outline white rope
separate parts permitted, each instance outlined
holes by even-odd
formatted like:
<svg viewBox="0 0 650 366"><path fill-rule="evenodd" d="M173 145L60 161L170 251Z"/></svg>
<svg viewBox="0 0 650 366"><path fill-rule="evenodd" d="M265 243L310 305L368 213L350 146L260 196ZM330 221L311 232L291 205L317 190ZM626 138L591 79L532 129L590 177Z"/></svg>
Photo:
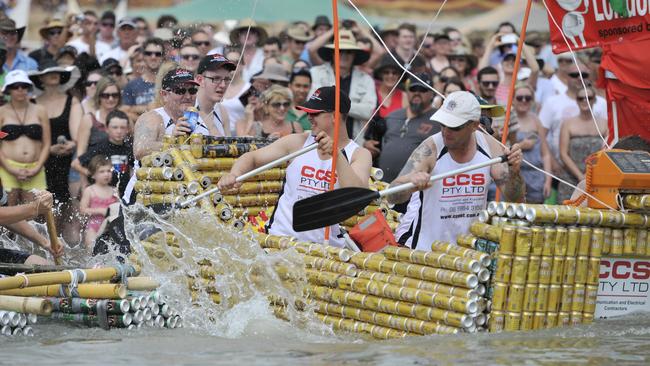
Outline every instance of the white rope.
<svg viewBox="0 0 650 366"><path fill-rule="evenodd" d="M398 80L402 79L408 70L401 65L391 53L387 46L379 34L377 33L369 22L351 0L347 1L353 6L375 34L387 52L400 67L403 71ZM443 8L447 2L447 0L445 0L440 7L433 18L428 24L426 31L419 46L411 59L408 63L409 67L418 55L425 41L431 30L432 25L437 19ZM392 88L379 106L375 110L354 139L355 142L357 142L369 125L375 116L386 101L389 100L399 83L396 83ZM444 101L445 96L431 87L431 89L443 98ZM422 84L426 85L428 84L424 83Z"/></svg>
<svg viewBox="0 0 650 366"><path fill-rule="evenodd" d="M246 48L246 44L249 37L251 27L250 23L247 29L244 43L240 52L240 56L237 62L235 72L234 70L233 75L235 75L236 74L238 70L242 60L244 57L244 53ZM250 19L254 21L254 17L255 15L258 2L258 0L255 0L253 4L251 12ZM226 92L228 90L234 78L230 80L230 81L226 88Z"/></svg>
<svg viewBox="0 0 650 366"><path fill-rule="evenodd" d="M553 174L546 171L534 165L526 160L522 158L522 162L534 169L557 180L562 183L567 185L575 189L601 204L611 210L618 211L618 209L614 208L600 200L596 197L587 192L581 188L558 177ZM486 131L482 126L478 127L488 136L494 140L500 145L505 148L507 148L507 146L503 144L497 139Z"/></svg>
<svg viewBox="0 0 650 366"><path fill-rule="evenodd" d="M611 149L611 147L606 140L603 135L599 127L597 122L588 97L587 87L583 78L575 54L568 41L566 36L561 28L556 21L548 7L546 3L546 0L542 0L542 2L547 11L549 17L554 25L559 31L564 41L568 48L574 63L578 68L583 89L588 102L588 107L593 121L598 133L600 137L603 141L607 149ZM597 95L593 97L596 99Z"/></svg>

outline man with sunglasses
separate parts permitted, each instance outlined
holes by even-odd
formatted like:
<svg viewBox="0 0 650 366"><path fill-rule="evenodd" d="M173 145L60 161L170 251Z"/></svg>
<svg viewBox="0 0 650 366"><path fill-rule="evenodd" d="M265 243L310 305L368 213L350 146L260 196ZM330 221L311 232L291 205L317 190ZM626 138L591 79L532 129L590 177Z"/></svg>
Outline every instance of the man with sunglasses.
<svg viewBox="0 0 650 366"><path fill-rule="evenodd" d="M577 92L583 88L582 83L589 84L589 74L587 67L578 59L578 65L572 63L567 69L567 88L565 93L551 96L545 100L539 113L539 118L546 133L546 137L553 156L552 163L553 169L555 173L562 173L564 169L560 161L559 145L560 133L563 121L569 118L576 117L579 113L579 109L576 98ZM607 104L604 98L596 95L596 101L592 108L594 115L596 119L607 119Z"/></svg>
<svg viewBox="0 0 650 366"><path fill-rule="evenodd" d="M497 105L496 96L496 91L500 81L500 77L498 71L494 67L490 66L485 67L480 69L477 75L478 87L479 96L484 99L489 103L493 105Z"/></svg>
<svg viewBox="0 0 650 366"><path fill-rule="evenodd" d="M351 101L342 90L340 94L340 123L338 131L334 129L334 115L336 90L334 86L318 88L304 105L298 107L307 113L312 124L311 132L290 134L261 149L244 154L235 163L228 174L221 178L218 184L221 192L238 189L242 184L235 181L237 177L255 168L299 150L314 143L318 144L318 148L293 159L288 166L282 193L267 227L269 234L295 236L297 240L324 243L324 228L302 232L294 232L292 224L294 218L292 212L293 204L301 199L313 196L328 190L330 186L331 169L333 154L337 159L336 180L335 187L367 187L371 165L371 157L368 151L360 147L348 137L344 122L351 107ZM338 225L333 225L330 232L329 245L341 247L345 244ZM334 134L338 135L338 151L332 153Z"/></svg>
<svg viewBox="0 0 650 366"><path fill-rule="evenodd" d="M28 55L32 58L39 64L47 59L54 60L60 48L64 46L67 40L67 32L65 24L59 19L51 19L46 25L39 30L39 33L43 39L44 43L43 47L33 51Z"/></svg>
<svg viewBox="0 0 650 366"><path fill-rule="evenodd" d="M164 42L158 38L149 38L142 44L145 67L141 77L129 81L124 88L123 93L123 102L125 111L131 116L136 118L146 111L148 104L152 102L154 98L155 80L156 76L165 56L164 51Z"/></svg>
<svg viewBox="0 0 650 366"><path fill-rule="evenodd" d="M198 66L196 80L199 84L199 89L196 100L196 104L202 118L208 124L215 128L218 132L218 136L230 136L230 121L226 109L220 104L232 80L233 74L236 68L236 64L230 61L220 54L212 54L202 58Z"/></svg>
<svg viewBox="0 0 650 366"><path fill-rule="evenodd" d="M210 41L210 37L206 32L206 30L198 29L193 32L191 36L192 44L197 47L201 55L202 56L206 56L212 48L212 42Z"/></svg>
<svg viewBox="0 0 650 366"><path fill-rule="evenodd" d="M288 43L285 51L280 58L285 64L292 65L295 61L299 60L305 48L306 43L312 40L314 37L313 31L303 24L294 24L287 31Z"/></svg>
<svg viewBox="0 0 650 366"><path fill-rule="evenodd" d="M116 17L113 11L108 10L103 13L100 19L99 24L99 31L97 37L96 45L100 45L100 47L110 50L117 46L118 42L114 34L116 21Z"/></svg>
<svg viewBox="0 0 650 366"><path fill-rule="evenodd" d="M427 74L417 74L420 81L412 77L407 80L406 85L408 104L405 108L399 109L386 116L386 129L381 142L381 151L376 163L384 172L384 180L389 182L395 179L413 151L426 139L440 131L440 125L430 120L435 110L432 106L433 95L431 77ZM376 143L371 140L367 140L364 146L375 143L371 148L376 148ZM398 207L400 212L404 212L406 207Z"/></svg>
<svg viewBox="0 0 650 366"><path fill-rule="evenodd" d="M430 250L431 243L437 240L455 243L457 234L467 232L471 223L477 219L479 212L486 207L488 186L493 179L503 193L505 200L515 202L524 198L525 185L520 173L522 154L520 147L516 144L510 149L501 147L498 142L478 130L481 113L480 103L471 92L460 91L449 94L441 107L431 118L442 126L441 132L426 139L413 153L404 166L398 178L391 183L391 186L412 182L417 188L413 190L389 196L389 202L400 203L410 200L407 213L403 217L401 224L402 230L396 231L397 241L413 249ZM477 164L507 153L508 163L493 165L430 183L430 176L454 170L464 166Z"/></svg>
<svg viewBox="0 0 650 366"><path fill-rule="evenodd" d="M123 67L127 64L129 55L128 51L132 46L136 44L138 35L137 26L133 19L129 17L123 17L117 25L118 45L103 55L98 59L102 62L109 58L113 58L119 61Z"/></svg>

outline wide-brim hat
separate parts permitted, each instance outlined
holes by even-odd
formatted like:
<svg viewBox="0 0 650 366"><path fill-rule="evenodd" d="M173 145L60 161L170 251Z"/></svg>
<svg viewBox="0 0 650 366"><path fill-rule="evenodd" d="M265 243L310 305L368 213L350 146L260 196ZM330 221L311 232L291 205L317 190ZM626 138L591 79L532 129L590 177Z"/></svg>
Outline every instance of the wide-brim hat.
<svg viewBox="0 0 650 366"><path fill-rule="evenodd" d="M381 80L382 73L387 69L393 68L399 72L403 72L401 68L392 58L389 54L386 54L381 57L379 61L379 65L377 66L373 72L373 77L378 80Z"/></svg>
<svg viewBox="0 0 650 366"><path fill-rule="evenodd" d="M289 27L287 31L287 35L289 38L304 42L309 42L314 38L314 34L312 30L304 26L297 24Z"/></svg>
<svg viewBox="0 0 650 366"><path fill-rule="evenodd" d="M264 79L272 81L288 83L290 81L286 70L282 65L276 64L267 64L263 69L261 73L252 76L251 80L260 79Z"/></svg>
<svg viewBox="0 0 650 366"><path fill-rule="evenodd" d="M82 75L76 66L69 66L65 67L59 66L54 60L48 59L41 62L38 71L33 71L28 74L35 88L34 93L39 96L43 91L42 81L40 80L40 76L51 73L59 73L60 77L59 90L63 92L73 87L80 77Z"/></svg>
<svg viewBox="0 0 650 366"><path fill-rule="evenodd" d="M359 65L368 61L370 57L370 53L367 51L362 49L356 44L356 40L352 32L348 30L339 30L339 49L341 50L354 51L355 55L353 65ZM334 43L330 43L318 49L318 54L324 61L328 62L332 61L335 47Z"/></svg>
<svg viewBox="0 0 650 366"><path fill-rule="evenodd" d="M267 31L262 27L257 25L255 21L249 18L241 20L237 26L230 33L229 37L232 44L239 44L239 33L242 31L246 32L250 26L251 31L256 31L258 35L258 45L263 44L268 37Z"/></svg>
<svg viewBox="0 0 650 366"><path fill-rule="evenodd" d="M5 75L4 82L2 86L1 92L5 94L6 88L10 86L17 83L21 83L28 84L33 86L33 82L30 79L27 73L23 70L13 70Z"/></svg>
<svg viewBox="0 0 650 366"><path fill-rule="evenodd" d="M10 32L17 31L18 35L18 41L20 42L22 39L26 28L25 26L18 28L16 26L16 22L13 20L9 18L3 18L5 19L0 19L0 31L5 31Z"/></svg>
<svg viewBox="0 0 650 366"><path fill-rule="evenodd" d="M467 60L468 66L468 70L471 70L477 67L478 63L477 57L470 53L468 49L464 47L458 47L457 49L453 50L451 54L449 56L450 58L457 57L463 57Z"/></svg>
<svg viewBox="0 0 650 366"><path fill-rule="evenodd" d="M46 25L39 29L39 34L40 34L42 38L46 39L48 36L47 32L51 29L57 28L61 28L63 33L66 29L66 25L62 20L58 19L50 19ZM68 35L71 35L71 32L67 31Z"/></svg>

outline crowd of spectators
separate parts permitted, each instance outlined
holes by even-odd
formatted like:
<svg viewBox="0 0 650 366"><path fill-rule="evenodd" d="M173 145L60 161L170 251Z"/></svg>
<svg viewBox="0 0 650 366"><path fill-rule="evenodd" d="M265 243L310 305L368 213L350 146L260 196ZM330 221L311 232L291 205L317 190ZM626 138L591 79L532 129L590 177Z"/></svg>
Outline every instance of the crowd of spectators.
<svg viewBox="0 0 650 366"><path fill-rule="evenodd" d="M0 18L0 60L4 68L0 77L5 105L0 108L0 129L9 135L0 144L0 177L13 205L31 201L30 189L49 189L58 205L58 223L68 243L82 242L80 213L90 217L93 225L85 227L89 237L96 234L98 209L91 206L107 201L106 184L117 186L121 196L138 159L159 145L143 144L133 135L139 126L156 126L151 139L185 130L164 125L179 118L188 104L199 107L206 134L276 138L311 129L311 124L304 112L296 109L316 88L335 84L333 28L328 16L318 15L315 20L290 23L278 34L248 18L240 21L225 37L219 37L216 26L209 24L180 25L173 16L162 16L154 25L141 18L117 18L113 12L98 13L90 10L61 19L51 18L39 30L43 45L30 51L20 46L25 30L9 18ZM486 131L500 139L511 80L517 79L508 142L522 144L526 159L538 167L574 182L584 178L584 158L602 147L600 134L605 135L606 104L601 90L596 89L594 68L600 60L598 49L579 55L577 65L568 53L556 56L551 53L547 34L530 32L522 52L522 63L517 74L513 73L519 33L512 23L495 24L494 33L469 36L450 26L427 35L408 22L377 29L381 41L372 29L345 19L340 27L340 86L352 100L347 126L348 134L372 153L374 165L384 170L387 182L395 178L413 150L428 137L440 131L440 126L428 119L442 103L444 96L463 89L475 93L485 111L481 121ZM559 202L568 197L570 191L554 184L550 177L523 165L528 202ZM104 174L107 160L112 165L113 177L108 182ZM418 77L408 76L406 69Z"/></svg>

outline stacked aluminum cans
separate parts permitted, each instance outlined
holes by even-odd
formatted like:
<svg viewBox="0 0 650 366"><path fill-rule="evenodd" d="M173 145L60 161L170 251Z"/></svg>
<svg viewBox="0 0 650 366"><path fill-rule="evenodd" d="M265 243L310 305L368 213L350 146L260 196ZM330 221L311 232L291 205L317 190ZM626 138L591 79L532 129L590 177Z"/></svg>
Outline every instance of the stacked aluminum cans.
<svg viewBox="0 0 650 366"><path fill-rule="evenodd" d="M34 333L32 325L38 322L37 316L34 314L27 314L10 311L6 311L0 310L0 335L12 337L13 336L33 336Z"/></svg>

